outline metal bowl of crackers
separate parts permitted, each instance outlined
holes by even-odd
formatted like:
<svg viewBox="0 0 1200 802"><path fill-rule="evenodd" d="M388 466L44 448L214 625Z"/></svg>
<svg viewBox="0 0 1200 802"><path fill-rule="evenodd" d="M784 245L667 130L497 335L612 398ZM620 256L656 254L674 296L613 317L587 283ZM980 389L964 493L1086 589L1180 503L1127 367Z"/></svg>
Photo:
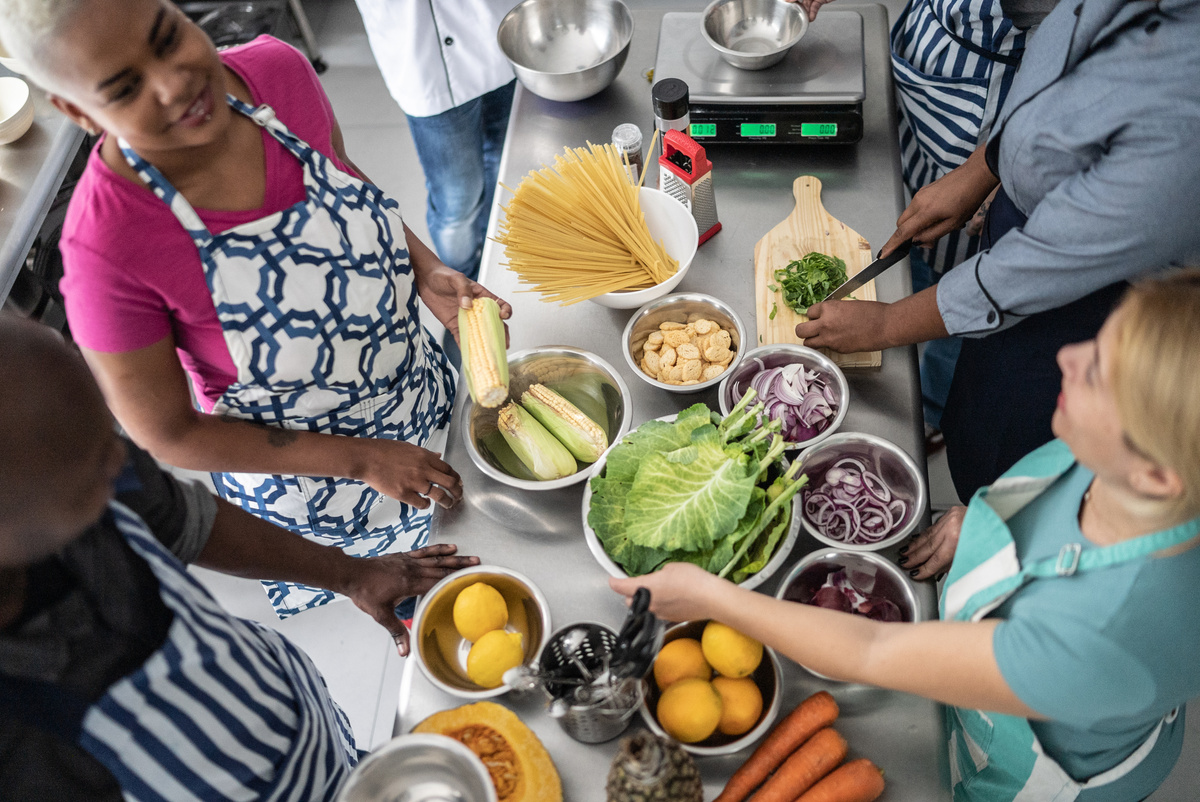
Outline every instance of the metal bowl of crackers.
<svg viewBox="0 0 1200 802"><path fill-rule="evenodd" d="M623 333L623 354L627 363L641 379L654 386L670 392L691 393L702 391L719 383L729 370L737 365L745 345L745 332L742 322L730 306L714 297L699 293L678 293L665 296L640 307L630 319Z"/></svg>

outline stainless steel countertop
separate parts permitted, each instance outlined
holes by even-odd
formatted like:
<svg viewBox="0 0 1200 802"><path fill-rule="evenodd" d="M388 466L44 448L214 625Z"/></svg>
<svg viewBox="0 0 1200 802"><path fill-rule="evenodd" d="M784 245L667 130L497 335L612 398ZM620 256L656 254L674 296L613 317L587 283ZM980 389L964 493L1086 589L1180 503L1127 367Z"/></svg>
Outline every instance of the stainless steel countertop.
<svg viewBox="0 0 1200 802"><path fill-rule="evenodd" d="M816 174L824 184L824 207L879 247L891 233L903 205L885 10L882 5L839 5L837 11L855 10L863 16L866 36L865 136L859 145L830 147L730 146L710 148L717 205L724 229L701 248L679 291L710 292L732 305L753 332L753 244L792 209L791 182L801 174ZM557 491L523 492L492 481L474 467L462 443L457 414L450 433L446 459L461 473L466 489L465 502L434 517L433 540L457 543L461 551L530 576L550 601L554 627L582 620L600 621L617 629L626 612L621 599L607 588L607 576L588 553L581 530L581 485ZM886 771L888 800L949 800L948 771L940 708L931 702L900 693L827 683L786 661L784 712L818 689L830 689L843 708L838 726L851 744L851 756L868 756ZM653 65L661 10L638 9L630 57L617 82L598 96L576 103L548 102L518 88L500 172L501 182L513 187L528 171L547 163L565 146L607 141L615 124L635 121L648 136L653 127L649 83L642 74ZM562 343L595 351L620 371L633 392L634 426L701 400L716 408L716 390L684 396L657 391L635 376L620 356L620 334L632 311L611 310L587 303L565 308L542 303L530 293L518 293L514 276L501 267L502 249L489 242L484 254L482 283L512 303L511 350ZM916 349L910 347L885 351L880 370L850 372L851 402L842 430L871 432L894 441L925 467ZM545 714L540 697L509 694L498 700L516 710L545 743L562 776L566 799L579 802L604 799L604 780L618 741L590 746L574 742ZM400 714L404 730L436 711L456 706L464 701L436 689L409 659L401 689ZM707 797L712 799L749 752L729 757L700 759ZM878 279L879 298L893 301L909 293L910 279L906 263ZM819 545L803 534L788 564L760 590L772 594L791 562ZM932 587L919 588L927 616L936 614Z"/></svg>
<svg viewBox="0 0 1200 802"><path fill-rule="evenodd" d="M84 135L84 131L72 123L49 103L43 90L30 83L35 106L35 120L29 131L15 142L0 146L0 301L6 298L56 194ZM0 66L0 75L12 75L5 69Z"/></svg>

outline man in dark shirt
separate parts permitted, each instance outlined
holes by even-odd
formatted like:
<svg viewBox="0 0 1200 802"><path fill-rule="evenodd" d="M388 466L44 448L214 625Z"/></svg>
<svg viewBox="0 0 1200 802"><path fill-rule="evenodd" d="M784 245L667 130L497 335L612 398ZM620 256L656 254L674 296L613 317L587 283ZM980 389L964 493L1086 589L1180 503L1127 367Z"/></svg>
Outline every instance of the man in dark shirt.
<svg viewBox="0 0 1200 802"><path fill-rule="evenodd" d="M186 574L179 560L242 576L303 582L343 593L393 633L402 654L407 651L407 632L392 610L402 599L424 592L445 575L479 560L456 556L453 545L436 545L406 554L357 559L276 528L162 471L146 453L114 434L113 421L83 361L48 328L0 314L0 578L0 784L5 799L122 799L122 786L167 770L190 748L204 754L205 766L172 772L190 799L231 799L247 787L270 790L282 799L331 799L354 760L353 737L310 662L276 633L225 614ZM240 738L223 737L219 721L238 718L237 699L248 691L231 678L244 666L203 648L187 651L201 629L222 649L251 658L254 688L269 687L279 699L251 700L262 721L239 720L233 725ZM136 694L158 683L159 701L175 720L157 726L148 700L143 724ZM308 755L326 755L300 764L289 750L303 738ZM129 682L139 690L132 697L113 693ZM188 734L173 742L154 729ZM259 751L241 756L239 738ZM146 668L168 663L175 669L155 674Z"/></svg>

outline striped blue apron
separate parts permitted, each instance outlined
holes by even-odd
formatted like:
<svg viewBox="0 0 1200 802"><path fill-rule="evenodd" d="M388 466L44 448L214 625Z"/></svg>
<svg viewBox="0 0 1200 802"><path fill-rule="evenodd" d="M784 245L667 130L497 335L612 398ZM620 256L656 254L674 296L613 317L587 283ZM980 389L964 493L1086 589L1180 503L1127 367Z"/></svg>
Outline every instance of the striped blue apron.
<svg viewBox="0 0 1200 802"><path fill-rule="evenodd" d="M151 534L137 516L115 501L108 508L127 543L150 567L160 584L160 597L174 615L165 643L137 670L113 684L84 714L78 744L113 773L129 802L221 802L230 801L313 802L333 799L358 759L349 722L330 697L322 677L306 655L273 630L229 615Z"/></svg>
<svg viewBox="0 0 1200 802"><path fill-rule="evenodd" d="M1025 45L1025 34L1003 15L1000 0L910 0L891 31L892 68L900 103L899 128L902 172L910 195L959 166L986 138L1011 85ZM961 230L945 235L924 258L938 272L943 272L978 251L978 240Z"/></svg>
<svg viewBox="0 0 1200 802"><path fill-rule="evenodd" d="M1200 531L1200 518L1170 529L1101 548L1083 550L1080 543L1067 544L1056 557L1021 566L1007 521L1046 490L1074 463L1074 457L1063 441L1055 440L1034 451L988 488L980 489L971 500L940 602L941 620L980 621L1030 581L1048 581L1144 558L1196 538ZM946 706L950 770L955 802L1072 802L1084 791L1107 785L1127 775L1151 753L1165 725L1175 720L1178 710L1169 712L1137 750L1115 767L1081 783L1073 779L1055 760L1045 753L1026 718Z"/></svg>
<svg viewBox="0 0 1200 802"><path fill-rule="evenodd" d="M397 203L375 186L339 170L328 158L292 134L267 105L253 109L230 95L228 104L264 128L302 163L306 198L294 206L213 236L188 202L158 170L121 141L122 154L152 191L169 206L196 246L238 378L214 405L213 413L280 428L357 437L397 439L423 447L447 425L454 398L455 375L439 345L420 323L416 287ZM423 512L377 491L361 481L345 478L226 473L212 475L219 494L259 517L321 543L338 546L352 556L372 556L422 547L427 542L430 508ZM292 583L263 582L280 618L333 600L333 592Z"/></svg>

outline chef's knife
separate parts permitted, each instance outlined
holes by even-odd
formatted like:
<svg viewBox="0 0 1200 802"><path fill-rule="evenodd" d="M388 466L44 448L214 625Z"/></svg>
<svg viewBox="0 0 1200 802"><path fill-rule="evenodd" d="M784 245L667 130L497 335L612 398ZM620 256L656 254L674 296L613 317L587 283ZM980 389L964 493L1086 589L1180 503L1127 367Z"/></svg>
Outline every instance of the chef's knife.
<svg viewBox="0 0 1200 802"><path fill-rule="evenodd" d="M901 243L888 257L879 257L865 268L830 293L824 300L837 300L845 297L881 274L889 268L907 256L912 246L912 240Z"/></svg>

